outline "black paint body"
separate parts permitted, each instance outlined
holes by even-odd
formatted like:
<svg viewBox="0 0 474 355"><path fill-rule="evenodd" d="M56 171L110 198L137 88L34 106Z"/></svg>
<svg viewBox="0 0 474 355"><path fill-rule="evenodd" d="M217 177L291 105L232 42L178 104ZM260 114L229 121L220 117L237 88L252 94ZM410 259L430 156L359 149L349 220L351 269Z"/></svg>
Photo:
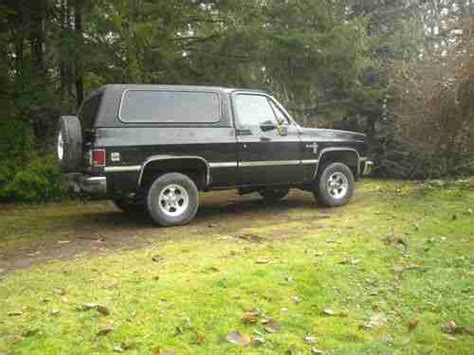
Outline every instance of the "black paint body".
<svg viewBox="0 0 474 355"><path fill-rule="evenodd" d="M89 126L84 124L84 157L92 149L106 149L106 167L91 167L89 160L85 157L82 173L93 176L107 176L107 196L112 197L135 194L144 182L143 178L147 173L147 169L159 169L160 165L172 161L174 169L185 170L189 167L202 170L203 181L200 188L204 190L281 185L310 189L316 177L318 169L326 156L340 157L347 160L357 178L364 169L366 149L365 135L353 132L303 128L296 124L282 107L269 95L258 91L212 87L148 85L108 85L93 93L88 99L99 96L100 102L95 119ZM120 118L121 103L124 93L132 90L160 90L212 92L218 95L220 104L220 121L211 123L141 123L125 121ZM281 108L287 117L288 122L285 126L263 131L256 127L240 127L233 105L235 96L243 93L265 96ZM113 159L112 154L121 157Z"/></svg>

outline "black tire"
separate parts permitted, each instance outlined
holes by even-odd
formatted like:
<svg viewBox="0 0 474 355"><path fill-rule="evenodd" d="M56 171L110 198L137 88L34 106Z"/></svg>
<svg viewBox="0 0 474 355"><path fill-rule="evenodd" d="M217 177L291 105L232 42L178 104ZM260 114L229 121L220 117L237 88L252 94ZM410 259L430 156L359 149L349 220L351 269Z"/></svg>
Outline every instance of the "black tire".
<svg viewBox="0 0 474 355"><path fill-rule="evenodd" d="M278 188L274 187L276 188L266 188L258 191L258 192L263 198L266 202L272 202L280 200L284 198L288 195L289 191L289 188L285 187Z"/></svg>
<svg viewBox="0 0 474 355"><path fill-rule="evenodd" d="M145 207L143 202L138 202L132 201L125 199L114 199L113 201L116 207L126 213L138 213L143 212L145 211Z"/></svg>
<svg viewBox="0 0 474 355"><path fill-rule="evenodd" d="M77 116L61 116L58 122L58 131L56 137L56 149L58 165L63 172L74 172L78 170L82 162L82 158L83 154L82 149L82 141L81 124Z"/></svg>
<svg viewBox="0 0 474 355"><path fill-rule="evenodd" d="M314 193L315 198L323 205L329 207L335 207L345 205L352 197L354 190L355 183L354 176L350 168L346 164L335 162L337 163L331 163L323 167L322 171L317 180Z"/></svg>
<svg viewBox="0 0 474 355"><path fill-rule="evenodd" d="M179 173L167 173L158 177L151 185L148 191L146 202L147 211L154 222L163 227L184 225L190 222L197 212L199 205L199 193L195 183L186 175ZM159 199L163 196L170 196L171 191L174 191L172 196L177 196L174 201L169 202ZM184 201L187 195L187 203L180 204L180 201ZM174 211L169 205L175 203ZM174 190L171 189L173 186Z"/></svg>

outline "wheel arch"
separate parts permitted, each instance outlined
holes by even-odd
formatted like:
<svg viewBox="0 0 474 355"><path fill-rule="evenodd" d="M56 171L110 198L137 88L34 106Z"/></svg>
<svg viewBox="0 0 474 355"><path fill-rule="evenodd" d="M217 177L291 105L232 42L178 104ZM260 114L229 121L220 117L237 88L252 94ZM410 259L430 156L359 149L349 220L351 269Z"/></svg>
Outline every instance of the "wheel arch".
<svg viewBox="0 0 474 355"><path fill-rule="evenodd" d="M323 167L329 163L340 162L346 164L352 171L356 180L360 174L360 155L358 151L354 148L346 147L329 147L321 150L316 168L314 174L314 179L316 179L321 172Z"/></svg>
<svg viewBox="0 0 474 355"><path fill-rule="evenodd" d="M148 176L153 176L158 172L178 172L192 176L189 177L194 180L199 189L203 189L210 185L210 168L207 160L199 156L181 156L159 155L155 155L147 158L141 167L138 179L138 187L145 183ZM191 173L196 173L197 171L198 175L192 174Z"/></svg>

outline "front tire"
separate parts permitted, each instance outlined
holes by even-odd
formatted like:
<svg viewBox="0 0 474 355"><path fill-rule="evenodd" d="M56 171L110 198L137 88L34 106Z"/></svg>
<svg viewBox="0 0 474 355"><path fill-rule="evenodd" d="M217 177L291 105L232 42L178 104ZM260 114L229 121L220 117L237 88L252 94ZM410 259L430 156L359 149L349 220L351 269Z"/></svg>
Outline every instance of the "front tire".
<svg viewBox="0 0 474 355"><path fill-rule="evenodd" d="M346 165L342 163L332 163L324 167L316 183L316 187L314 193L316 199L323 205L329 207L335 207L345 205L352 197L354 190L355 181L354 176L350 168Z"/></svg>
<svg viewBox="0 0 474 355"><path fill-rule="evenodd" d="M148 212L153 221L157 224L163 227L184 225L190 222L197 212L199 205L199 193L195 183L186 175L179 173L168 173L158 177L152 184L148 191L146 204Z"/></svg>

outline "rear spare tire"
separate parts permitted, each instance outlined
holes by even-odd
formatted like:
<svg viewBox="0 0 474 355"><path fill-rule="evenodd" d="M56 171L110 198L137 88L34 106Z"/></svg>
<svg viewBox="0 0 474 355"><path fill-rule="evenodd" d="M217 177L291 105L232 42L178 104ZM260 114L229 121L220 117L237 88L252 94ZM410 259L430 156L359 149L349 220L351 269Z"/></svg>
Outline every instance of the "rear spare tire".
<svg viewBox="0 0 474 355"><path fill-rule="evenodd" d="M58 130L56 138L56 149L58 165L63 172L73 172L77 171L81 164L82 160L82 137L80 120L75 116L61 116L58 123Z"/></svg>

